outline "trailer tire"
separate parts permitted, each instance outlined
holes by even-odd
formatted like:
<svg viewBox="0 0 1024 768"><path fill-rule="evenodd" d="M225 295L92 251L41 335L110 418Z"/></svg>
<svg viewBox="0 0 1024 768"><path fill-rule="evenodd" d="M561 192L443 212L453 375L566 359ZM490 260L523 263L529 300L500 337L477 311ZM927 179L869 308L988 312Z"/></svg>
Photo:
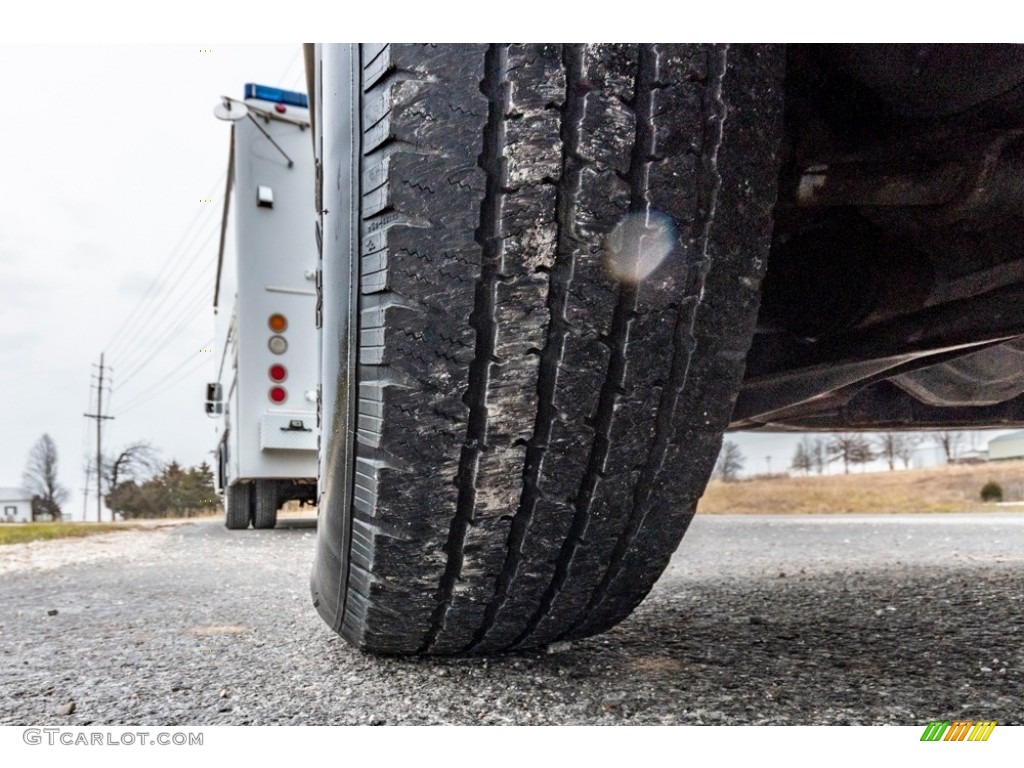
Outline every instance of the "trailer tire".
<svg viewBox="0 0 1024 768"><path fill-rule="evenodd" d="M320 526L312 583L313 601L326 622L360 649L386 653L478 653L533 647L601 632L627 617L649 591L680 541L710 474L739 388L756 318L769 241L781 126L782 49L769 46L388 46L338 47L327 52L321 71L323 145L343 148L323 157L323 351Z"/></svg>
<svg viewBox="0 0 1024 768"><path fill-rule="evenodd" d="M258 480L253 483L255 487L254 516L253 527L257 529L271 529L276 526L277 514L280 503L277 483L272 480Z"/></svg>
<svg viewBox="0 0 1024 768"><path fill-rule="evenodd" d="M243 530L249 527L252 516L252 484L235 483L226 489L224 498L225 502L225 527L231 530Z"/></svg>

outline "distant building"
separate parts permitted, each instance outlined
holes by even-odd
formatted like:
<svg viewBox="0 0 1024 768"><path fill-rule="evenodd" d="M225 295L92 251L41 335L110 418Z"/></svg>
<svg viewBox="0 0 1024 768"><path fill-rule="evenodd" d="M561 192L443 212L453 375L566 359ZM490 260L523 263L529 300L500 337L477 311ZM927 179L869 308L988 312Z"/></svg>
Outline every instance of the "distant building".
<svg viewBox="0 0 1024 768"><path fill-rule="evenodd" d="M988 442L988 457L990 461L995 460L1017 459L1024 458L1024 431L1018 431L993 439Z"/></svg>
<svg viewBox="0 0 1024 768"><path fill-rule="evenodd" d="M915 448L911 457L911 467L914 469L922 469L943 466L946 462L945 455L940 445L933 442L927 442L919 445Z"/></svg>
<svg viewBox="0 0 1024 768"><path fill-rule="evenodd" d="M961 451L957 456L954 463L961 464L978 464L987 462L989 459L988 451L974 448Z"/></svg>
<svg viewBox="0 0 1024 768"><path fill-rule="evenodd" d="M32 522L32 514L31 495L22 488L0 487L0 523Z"/></svg>

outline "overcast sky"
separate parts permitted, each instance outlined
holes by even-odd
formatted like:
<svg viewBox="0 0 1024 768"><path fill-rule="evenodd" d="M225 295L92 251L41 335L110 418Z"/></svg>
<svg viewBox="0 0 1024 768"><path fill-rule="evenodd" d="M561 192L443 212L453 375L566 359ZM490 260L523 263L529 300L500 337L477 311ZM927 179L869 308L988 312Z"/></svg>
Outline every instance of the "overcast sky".
<svg viewBox="0 0 1024 768"><path fill-rule="evenodd" d="M0 319L3 342L0 351L0 486L18 486L30 448L44 432L56 439L60 457L60 481L73 492L65 511L81 516L85 455L95 451L95 425L82 414L96 412L95 367L105 350L112 396L103 409L117 418L104 426L104 447L114 451L135 440L149 440L164 458L190 466L212 458L216 429L202 411L204 383L215 378L215 354L201 351L213 342L212 291L229 127L211 115L220 95L241 96L246 81L305 90L300 45L201 45L0 45L0 71L6 72L3 93L7 114L0 136ZM787 467L799 436L789 435L734 436L747 458L747 472L775 470Z"/></svg>
<svg viewBox="0 0 1024 768"><path fill-rule="evenodd" d="M77 518L82 512L83 453L95 451L95 426L82 415L95 410L94 366L105 349L114 387L106 411L117 417L104 428L104 446L114 449L144 438L160 449L162 458L192 465L209 458L215 444L214 423L203 414L203 384L214 377L214 354L199 351L213 339L212 288L230 127L211 115L220 94L241 97L245 81L305 90L300 45L203 45L127 46L0 46L0 71L18 75L5 78L3 97L9 113L0 135L0 320L4 342L0 350L0 486L19 486L29 449L44 432L55 438L60 456L60 480L74 492L68 508Z"/></svg>

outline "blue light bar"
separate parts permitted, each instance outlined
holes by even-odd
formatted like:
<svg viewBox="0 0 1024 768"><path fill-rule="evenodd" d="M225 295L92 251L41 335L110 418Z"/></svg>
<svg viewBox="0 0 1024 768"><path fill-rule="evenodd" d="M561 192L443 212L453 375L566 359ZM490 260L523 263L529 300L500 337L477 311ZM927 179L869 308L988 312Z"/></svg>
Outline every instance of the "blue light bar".
<svg viewBox="0 0 1024 768"><path fill-rule="evenodd" d="M244 99L257 99L299 107L308 108L308 99L306 94L252 83L246 83Z"/></svg>

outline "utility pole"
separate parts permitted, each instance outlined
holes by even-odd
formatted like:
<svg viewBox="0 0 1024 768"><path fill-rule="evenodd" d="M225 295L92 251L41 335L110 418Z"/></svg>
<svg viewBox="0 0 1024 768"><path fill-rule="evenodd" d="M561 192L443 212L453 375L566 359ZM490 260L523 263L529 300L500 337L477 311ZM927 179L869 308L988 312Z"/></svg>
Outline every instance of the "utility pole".
<svg viewBox="0 0 1024 768"><path fill-rule="evenodd" d="M97 522L101 522L102 498L102 420L113 420L112 416L103 415L102 407L103 401L104 356L102 352L99 367L97 412L93 414L83 414L88 418L92 418L96 420L97 435L96 460L97 469L96 482Z"/></svg>
<svg viewBox="0 0 1024 768"><path fill-rule="evenodd" d="M85 486L81 489L83 494L83 514L82 521L86 521L89 486L90 470L89 462L86 462L85 475Z"/></svg>

